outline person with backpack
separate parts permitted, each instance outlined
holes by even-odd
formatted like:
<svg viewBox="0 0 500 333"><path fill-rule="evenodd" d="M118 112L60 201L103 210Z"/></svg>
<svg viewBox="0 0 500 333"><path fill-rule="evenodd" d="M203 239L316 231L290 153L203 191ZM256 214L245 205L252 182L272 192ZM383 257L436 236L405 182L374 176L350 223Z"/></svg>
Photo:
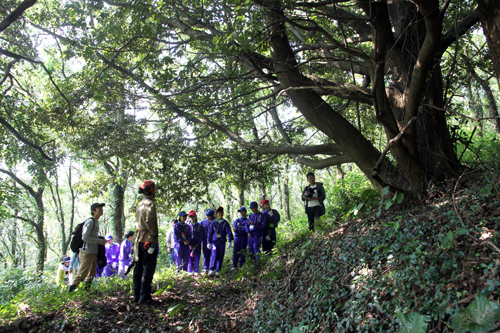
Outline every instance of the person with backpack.
<svg viewBox="0 0 500 333"><path fill-rule="evenodd" d="M157 263L157 259L159 251L158 232L158 222L155 197L155 182L148 180L141 182L137 193L144 195L136 209L136 219L135 224L137 236L134 245L134 256L135 266L133 276L133 302L145 305L150 305L154 306L159 304L159 302L151 298L151 286Z"/></svg>
<svg viewBox="0 0 500 333"><path fill-rule="evenodd" d="M107 242L103 239L100 239L98 235L99 231L99 219L103 214L104 203L95 203L91 205L91 211L92 217L91 217L85 221L82 230L82 237L83 243L79 255L80 265L76 276L72 282L68 287L68 292L75 290L81 282L85 280L86 285L85 287L88 291L96 273L96 268L98 264L98 245L103 245Z"/></svg>
<svg viewBox="0 0 500 333"><path fill-rule="evenodd" d="M120 277L124 278L126 272L128 268L131 264L132 259L131 255L132 251L132 243L134 236L134 231L127 231L124 236L125 239L122 242L119 249L119 254L118 259L119 263L118 268L118 273Z"/></svg>

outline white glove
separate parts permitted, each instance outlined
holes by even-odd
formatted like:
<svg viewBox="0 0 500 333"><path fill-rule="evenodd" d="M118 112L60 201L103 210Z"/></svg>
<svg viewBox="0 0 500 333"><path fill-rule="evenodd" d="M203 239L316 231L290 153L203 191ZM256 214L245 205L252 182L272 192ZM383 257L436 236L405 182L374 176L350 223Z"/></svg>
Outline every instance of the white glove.
<svg viewBox="0 0 500 333"><path fill-rule="evenodd" d="M271 241L271 237L268 235L264 238L268 241Z"/></svg>
<svg viewBox="0 0 500 333"><path fill-rule="evenodd" d="M210 250L212 250L212 244L208 243L210 244L207 244L207 248Z"/></svg>
<svg viewBox="0 0 500 333"><path fill-rule="evenodd" d="M117 268L117 264L118 263L114 262L113 261L112 266L115 270Z"/></svg>
<svg viewBox="0 0 500 333"><path fill-rule="evenodd" d="M228 246L229 249L232 248L232 242L230 242L229 241Z"/></svg>

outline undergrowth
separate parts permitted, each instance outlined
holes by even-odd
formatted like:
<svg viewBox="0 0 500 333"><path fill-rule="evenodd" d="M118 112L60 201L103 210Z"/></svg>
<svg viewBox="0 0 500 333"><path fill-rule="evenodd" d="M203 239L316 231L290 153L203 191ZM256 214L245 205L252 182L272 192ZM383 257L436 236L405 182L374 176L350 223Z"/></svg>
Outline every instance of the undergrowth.
<svg viewBox="0 0 500 333"><path fill-rule="evenodd" d="M358 212L357 217L370 213L365 217L339 222L337 214L320 222L315 233L308 232L305 215L289 223L282 223L279 230L279 242L273 254L264 256L258 261L248 260L244 270L230 271L231 250L227 250L221 278L195 277L177 273L174 267L166 267L168 252L162 249L153 285L155 297L162 300L162 307L148 312L131 304L131 279L112 278L93 285L91 294L80 291L67 295L65 288L54 286L52 276L45 280L25 279L18 271L19 285L8 292L2 288L2 300L11 299L0 308L0 317L5 319L26 316L50 318L38 326L39 331L88 330L111 320L128 332L159 331L194 332L204 330L211 332L415 332L488 331L497 325L500 293L499 270L500 170L492 169L479 172L467 171L460 176L443 183L431 184L425 201L417 203L388 198L383 201L392 200L391 210L380 204L372 205L372 211ZM474 323L474 315L479 310L493 314L484 323Z"/></svg>

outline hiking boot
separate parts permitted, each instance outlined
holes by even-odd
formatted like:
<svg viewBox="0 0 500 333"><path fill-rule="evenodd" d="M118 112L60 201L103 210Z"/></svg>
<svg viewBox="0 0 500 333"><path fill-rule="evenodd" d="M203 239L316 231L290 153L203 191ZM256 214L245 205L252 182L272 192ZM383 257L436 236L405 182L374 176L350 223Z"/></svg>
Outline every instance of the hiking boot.
<svg viewBox="0 0 500 333"><path fill-rule="evenodd" d="M86 292L90 292L91 286L92 286L92 282L85 282L84 287L83 287Z"/></svg>
<svg viewBox="0 0 500 333"><path fill-rule="evenodd" d="M68 288L67 292L69 293L75 290L77 287L76 285L69 285Z"/></svg>
<svg viewBox="0 0 500 333"><path fill-rule="evenodd" d="M210 276L214 274L215 272L211 270L208 271L208 276Z"/></svg>
<svg viewBox="0 0 500 333"><path fill-rule="evenodd" d="M156 300L150 299L146 299L148 300L139 300L139 302L138 302L140 305L151 306L155 307L161 305L161 302L160 302Z"/></svg>

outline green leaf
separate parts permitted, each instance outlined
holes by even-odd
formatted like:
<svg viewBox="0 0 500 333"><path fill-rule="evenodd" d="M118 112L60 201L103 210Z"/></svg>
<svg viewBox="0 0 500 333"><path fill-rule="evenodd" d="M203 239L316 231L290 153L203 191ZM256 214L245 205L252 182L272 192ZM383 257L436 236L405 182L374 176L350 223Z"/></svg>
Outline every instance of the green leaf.
<svg viewBox="0 0 500 333"><path fill-rule="evenodd" d="M480 333L489 331L494 329L495 323L496 320L500 320L500 304L489 301L483 294L478 294L472 303L465 309L463 309L454 314L451 319L451 328L456 331L461 332L465 332L469 330L473 333Z"/></svg>
<svg viewBox="0 0 500 333"><path fill-rule="evenodd" d="M410 313L404 314L400 312L395 315L400 321L403 327L402 326L401 332L406 333L425 333L428 325L427 321L430 321L430 316L426 315L421 315L417 313Z"/></svg>
<svg viewBox="0 0 500 333"><path fill-rule="evenodd" d="M304 244L302 245L301 249L303 250L308 246L311 244L311 240L308 241Z"/></svg>
<svg viewBox="0 0 500 333"><path fill-rule="evenodd" d="M380 245L374 248L373 251L376 251L383 248L387 248L387 245L385 244L381 244L383 245Z"/></svg>
<svg viewBox="0 0 500 333"><path fill-rule="evenodd" d="M396 201L399 205L403 200L404 198L404 194L402 193L398 193L397 196Z"/></svg>
<svg viewBox="0 0 500 333"><path fill-rule="evenodd" d="M382 194L382 198L386 196L389 192L389 186L386 186L383 190Z"/></svg>
<svg viewBox="0 0 500 333"><path fill-rule="evenodd" d="M466 234L468 233L468 229L462 228L460 229L456 232L457 237L458 236L461 235Z"/></svg>
<svg viewBox="0 0 500 333"><path fill-rule="evenodd" d="M448 248L452 246L453 246L454 236L453 232L452 231L448 231L447 235L443 238L441 242L441 246L444 248Z"/></svg>

